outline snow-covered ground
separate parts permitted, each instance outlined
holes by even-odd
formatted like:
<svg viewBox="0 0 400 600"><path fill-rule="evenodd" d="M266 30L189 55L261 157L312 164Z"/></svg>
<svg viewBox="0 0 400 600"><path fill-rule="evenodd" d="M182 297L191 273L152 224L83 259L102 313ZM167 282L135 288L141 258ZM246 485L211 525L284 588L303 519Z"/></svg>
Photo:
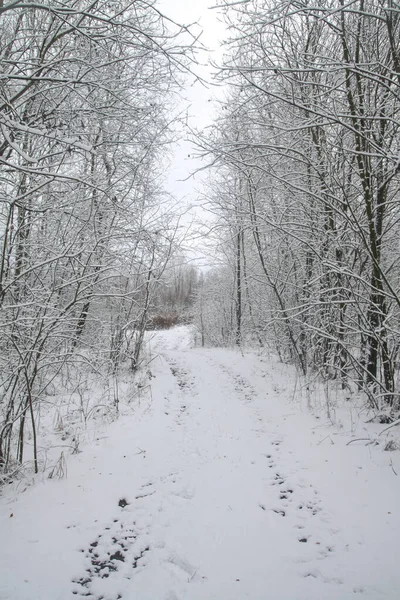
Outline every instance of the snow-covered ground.
<svg viewBox="0 0 400 600"><path fill-rule="evenodd" d="M189 328L181 327L154 335L150 345L155 358L151 364L151 389L116 421L98 431L92 443L82 447L79 454L68 456L62 479L43 479L25 490L9 486L0 499L0 599L5 600L64 600L83 597L95 600L343 600L356 597L373 600L400 598L400 453L383 451L383 445L346 444L353 439L379 433L384 425L364 425L365 415L354 414L341 428L311 414L298 400L300 389L290 368L251 354L242 356L238 351L192 348Z"/></svg>

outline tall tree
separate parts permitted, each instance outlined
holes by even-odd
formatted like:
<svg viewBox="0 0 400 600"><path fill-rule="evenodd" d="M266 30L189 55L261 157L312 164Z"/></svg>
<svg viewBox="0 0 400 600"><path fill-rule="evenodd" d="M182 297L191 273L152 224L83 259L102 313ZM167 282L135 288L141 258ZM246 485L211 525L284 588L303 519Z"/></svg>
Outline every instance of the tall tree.
<svg viewBox="0 0 400 600"><path fill-rule="evenodd" d="M27 422L34 434L34 467L38 470L35 415L45 392L60 370L80 360L87 363L84 347L90 346L92 364L109 356L115 373L115 360L124 354L114 352L116 338L115 323L123 331L145 308L145 297L133 304L133 282L165 267L165 246L170 247L175 225L161 213L165 199L160 186L161 165L166 144L173 138L170 120L172 96L179 88L179 80L191 67L194 39L187 28L177 25L162 15L154 1L132 0L78 0L33 3L9 2L0 8L0 351L0 389L0 467L7 470L15 459L23 463ZM119 314L110 303L111 296L118 300ZM140 349L140 337L133 353L136 363ZM155 238L161 247L153 247Z"/></svg>

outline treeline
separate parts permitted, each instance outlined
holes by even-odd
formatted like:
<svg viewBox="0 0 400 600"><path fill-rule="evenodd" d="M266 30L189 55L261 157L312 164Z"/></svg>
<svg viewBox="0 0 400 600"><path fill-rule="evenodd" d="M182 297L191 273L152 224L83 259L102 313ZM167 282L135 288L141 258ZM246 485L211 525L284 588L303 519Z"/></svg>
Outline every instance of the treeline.
<svg viewBox="0 0 400 600"><path fill-rule="evenodd" d="M163 277L160 281L155 295L152 304L149 316L148 328L153 329L165 329L177 324L189 324L193 322L195 309L194 306L198 293L203 281L203 275L197 268L189 263L187 257L177 252L175 256L171 259Z"/></svg>
<svg viewBox="0 0 400 600"><path fill-rule="evenodd" d="M212 129L196 139L200 154L211 162L209 208L217 214L226 266L208 277L209 293L204 295L204 337L220 342L240 344L244 336L251 336L258 344L271 344L282 359L295 363L302 374L319 374L323 379L336 378L341 384L365 391L372 407L399 411L400 283L400 209L400 4L391 0L357 0L349 4L339 0L303 1L253 0L240 3L221 2L229 37L219 77L228 90Z"/></svg>
<svg viewBox="0 0 400 600"><path fill-rule="evenodd" d="M122 362L129 359L132 369L136 369L150 306L159 282L176 247L176 216L168 208L168 198L162 190L161 177L166 147L175 135L172 127L174 95L193 61L194 41L189 31L163 16L153 0L76 0L70 1L46 0L35 3L9 2L0 5L0 472L6 474L25 461L26 440L29 436L29 457L38 471L37 420L41 406L46 404L61 380L65 390L82 371L115 377Z"/></svg>

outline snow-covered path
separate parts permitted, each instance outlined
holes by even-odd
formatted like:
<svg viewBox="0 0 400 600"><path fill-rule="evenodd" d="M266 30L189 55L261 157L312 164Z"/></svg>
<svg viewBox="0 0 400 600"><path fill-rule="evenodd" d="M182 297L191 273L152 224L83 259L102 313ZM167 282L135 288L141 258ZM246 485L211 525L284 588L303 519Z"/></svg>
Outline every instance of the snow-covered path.
<svg viewBox="0 0 400 600"><path fill-rule="evenodd" d="M189 348L185 329L159 334L153 343L160 355L153 364L152 401L144 399L130 417L121 418L68 463L68 478L41 482L18 496L6 494L1 501L0 600L63 600L86 597L95 600L322 600L360 597L375 600L400 597L399 543L400 521L398 513L400 457L344 443L350 438L332 435L309 414L300 412L293 400L293 386L284 368L234 351Z"/></svg>

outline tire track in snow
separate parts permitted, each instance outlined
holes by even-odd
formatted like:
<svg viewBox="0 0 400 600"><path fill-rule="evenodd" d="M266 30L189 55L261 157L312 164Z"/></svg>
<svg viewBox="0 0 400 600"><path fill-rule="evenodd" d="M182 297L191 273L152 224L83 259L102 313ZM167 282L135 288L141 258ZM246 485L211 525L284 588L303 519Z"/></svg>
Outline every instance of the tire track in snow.
<svg viewBox="0 0 400 600"><path fill-rule="evenodd" d="M341 585L340 577L332 578L323 573L321 561L329 559L335 553L334 533L329 524L329 517L322 508L318 493L309 483L301 465L294 466L289 444L279 430L279 421L266 422L258 405L260 390L235 363L227 364L208 352L181 352L174 348L163 353L173 379L168 393L168 416L172 417L170 428L182 439L182 453L187 462L183 471L159 481L150 483L151 493L146 490L137 496L132 504L123 509L125 514L131 513L135 517L119 527L130 534L129 524L139 524L141 515L148 525L145 534L138 535L126 553L130 561L121 561L116 566L122 575L126 562L131 562L130 573L126 571L124 577L132 578L157 564L169 583L165 592L165 599L183 600L188 597L203 598L202 593L195 595L188 586L206 581L208 573L201 566L197 568L181 546L170 542L168 532L173 532L179 517L190 520L192 513L202 504L196 496L196 491L187 480L189 471L203 473L212 486L213 477L206 474L216 469L223 485L225 473L241 459L236 456L242 445L246 446L255 441L255 447L263 446L265 452L253 455L252 465L261 464L267 457L267 464L258 481L250 478L260 488L259 501L254 500L254 510L266 514L265 535L281 536L282 532L298 546L298 550L291 560L298 569L298 579L316 580L335 586ZM230 396L230 410L241 405L240 414L246 417L239 420L240 428L248 438L243 440L234 431L220 427L225 397ZM216 404L207 408L215 408L215 413L197 420L196 411L208 392L212 392ZM195 447L201 431L207 431L211 434L204 441L205 446L196 456ZM118 561L115 548L108 548L109 560ZM101 600L102 595L86 595L92 600ZM222 525L218 536L228 534ZM202 541L206 546L211 543L211 537ZM112 581L114 573L111 569L107 580ZM217 494L215 501L217 505L222 501ZM208 375L208 390L203 390ZM117 600L118 595L103 597ZM241 576L234 579L239 585ZM157 534L152 536L152 530L157 530ZM253 515L249 513L248 518L253 520Z"/></svg>
<svg viewBox="0 0 400 600"><path fill-rule="evenodd" d="M292 462L291 451L286 448L285 437L273 423L269 424L263 419L255 401L260 394L243 373L219 360L218 364L221 371L229 377L237 394L253 414L255 425L254 431L255 435L264 435L266 440L271 446L270 452L264 455L268 462L268 467L273 472L269 477L269 486L278 492L272 495L266 489L266 496L269 496L269 502L261 501L258 506L264 511L270 510L279 517L285 517L290 516L290 524L287 526L293 530L293 536L302 545L308 544L307 548L313 548L305 555L300 554L296 561L301 564L312 564L331 557L336 550L335 543L335 536L340 531L330 525L332 519L323 508L318 491L304 476L299 477L304 471L304 467L300 465L293 469L290 476L282 475L285 470L285 463ZM311 577L329 583L341 585L342 581L340 577L328 577L323 575L320 567L308 569L300 574L303 578ZM340 543L340 551L347 550L348 545ZM315 517L318 524L313 523Z"/></svg>
<svg viewBox="0 0 400 600"><path fill-rule="evenodd" d="M340 457L350 456L337 451L339 445L319 450L318 439L313 438L313 421L289 404L292 395L278 365L268 366L260 359L225 350L181 349L176 336L169 344L165 332L161 351L166 359L153 361L152 399L135 409L108 428L107 435L69 462L68 481L49 482L26 491L12 507L13 518L1 520L8 542L3 553L3 569L9 580L1 578L0 597L16 600L70 600L75 597L97 600L183 600L260 599L289 600L349 600L357 593L368 599L398 598L389 594L398 580L394 552L391 556L382 540L390 540L395 549L395 536L380 535L382 525L389 529L397 505L394 493L389 504L363 502L360 493L356 496L365 514L372 506L375 522L364 537L368 516L363 514L351 531L357 511L349 505L348 519L342 505L351 501L349 491L372 490L371 486L353 487L349 476L367 480L365 471L346 470L347 479L341 476ZM351 548L347 555L346 538L351 538ZM393 577L392 587L380 583ZM383 505L388 512L382 517L380 511Z"/></svg>
<svg viewBox="0 0 400 600"><path fill-rule="evenodd" d="M165 599L184 600L178 590L184 584L202 580L199 570L168 542L168 531L174 527L174 522L194 494L189 485L180 479L180 472L170 472L160 477L150 480L142 485L136 495L131 499L129 495L119 500L117 512L109 522L99 526L99 532L86 547L80 550L84 558L82 572L72 580L73 585L72 592L73 597L95 600L131 600L132 591L124 591L124 586L119 585L122 579L133 584L131 589L135 589L135 580L156 565L161 572L161 577L168 573L167 581L176 581L176 589L166 589ZM171 385L164 397L167 416L173 416L171 430L175 432L177 438L182 436L182 419L187 418L190 404L185 398L195 395L195 381L181 363L169 356L167 362L172 376Z"/></svg>

